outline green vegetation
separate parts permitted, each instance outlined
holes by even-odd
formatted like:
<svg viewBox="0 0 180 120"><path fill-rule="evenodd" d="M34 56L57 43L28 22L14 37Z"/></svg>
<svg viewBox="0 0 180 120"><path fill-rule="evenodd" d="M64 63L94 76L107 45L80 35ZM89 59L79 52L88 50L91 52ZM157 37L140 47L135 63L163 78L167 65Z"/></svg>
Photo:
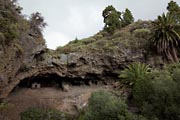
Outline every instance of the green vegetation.
<svg viewBox="0 0 180 120"><path fill-rule="evenodd" d="M0 111L6 110L11 108L12 106L13 108L13 105L9 103L5 102L0 102Z"/></svg>
<svg viewBox="0 0 180 120"><path fill-rule="evenodd" d="M70 43L63 47L58 47L56 53L65 53L67 54L73 52L92 52L92 53L96 52L106 54L114 55L119 54L123 54L124 49L136 51L143 51L143 55L147 56L152 54L156 55L160 55L164 58L166 58L168 62L179 62L179 49L180 31L179 26L180 22L180 18L178 13L180 12L180 8L176 2L170 1L167 8L168 12L167 14L163 14L162 16L158 16L158 19L154 21L143 21L139 20L135 22L132 14L129 9L125 9L125 12L120 12L113 7L112 5L108 6L103 10L102 15L103 16L105 25L103 30L91 37L80 40L71 41Z"/></svg>
<svg viewBox="0 0 180 120"><path fill-rule="evenodd" d="M115 30L128 25L134 22L134 19L132 14L130 10L126 8L125 12L123 12L123 14L115 9L111 4L110 6L106 7L103 11L102 15L104 19L105 27L104 25L104 30L112 34L113 34Z"/></svg>
<svg viewBox="0 0 180 120"><path fill-rule="evenodd" d="M111 33L114 32L115 29L119 28L121 24L120 20L121 18L120 19L121 13L119 12L111 5L111 6L106 7L102 14L104 18L105 27L104 28L105 30Z"/></svg>
<svg viewBox="0 0 180 120"><path fill-rule="evenodd" d="M105 31L101 31L95 35L91 37L80 40L77 40L69 42L70 43L63 47L58 47L56 51L58 53L66 53L66 54L74 52L85 52L96 53L94 52L105 54L112 54L110 55L119 54L123 54L123 50L126 49L132 50L135 51L139 51L143 49L147 49L148 48L148 44L151 33L152 24L151 21L139 21L141 20L138 21L133 23L128 26L124 27L124 28L119 30L115 30L113 34L111 35L107 34L109 33Z"/></svg>
<svg viewBox="0 0 180 120"><path fill-rule="evenodd" d="M4 45L10 44L8 43L10 42L18 37L18 27L19 27L17 23L18 19L18 15L19 16L17 12L14 8L14 7L16 8L18 7L13 4L15 4L12 0L12 2L8 0L7 1L1 0L0 3L1 3L0 6L0 16L2 16L0 20L0 27L1 25L0 30L1 36L4 36L5 39L2 42L3 46ZM9 7L8 9L5 7Z"/></svg>
<svg viewBox="0 0 180 120"><path fill-rule="evenodd" d="M180 64L175 64L169 65L162 70L153 70L147 73L148 69L148 67L144 67L147 65L141 64L132 64L127 67L130 69L126 69L124 70L125 76L125 78L129 78L129 79L125 79L125 83L129 83L129 81L132 77L134 82L135 81L132 87L131 85L132 93L131 91L132 97L129 101L139 108L141 114L149 120L155 120L153 119L164 120L179 120L180 110L180 101L178 100L180 97L180 81L180 76L179 78L180 72ZM134 75L136 75L139 77L134 77ZM131 71L132 67L133 65L133 71L132 69Z"/></svg>
<svg viewBox="0 0 180 120"><path fill-rule="evenodd" d="M17 0L0 0L0 49L0 63L1 61L0 67L0 71L6 71L7 67L9 64L13 64L13 61L17 61L19 67L21 67L19 63L18 63L20 60L23 65L22 61L23 56L28 56L35 48L32 47L39 45L37 44L44 44L44 41L42 35L42 30L46 25L46 23L44 23L44 20L40 13L36 13L32 14L30 18L26 19L21 13L22 8L18 5ZM14 68L10 68L8 69L13 69L14 71ZM13 67L14 65L10 66Z"/></svg>
<svg viewBox="0 0 180 120"><path fill-rule="evenodd" d="M131 12L128 8L126 8L124 13L123 13L122 26L126 26L134 22L134 18Z"/></svg>
<svg viewBox="0 0 180 120"><path fill-rule="evenodd" d="M44 19L42 15L38 12L34 13L32 13L30 17L30 26L33 31L38 34L42 34L41 33L43 29L44 28L45 28L47 24L44 22Z"/></svg>
<svg viewBox="0 0 180 120"><path fill-rule="evenodd" d="M170 14L174 15L174 18L179 25L180 23L180 9L179 5L175 2L174 1L170 1L168 4L168 5L167 9Z"/></svg>
<svg viewBox="0 0 180 120"><path fill-rule="evenodd" d="M147 76L150 71L150 67L148 65L141 63L134 63L132 64L131 64L121 72L120 76L119 76L122 80L121 82L125 84L125 85L132 86L138 81L147 77Z"/></svg>
<svg viewBox="0 0 180 120"><path fill-rule="evenodd" d="M179 61L177 55L177 50L179 46L180 37L179 32L180 28L179 28L177 23L172 14L167 13L166 16L164 13L162 16L158 16L157 22L156 20L154 23L154 30L152 38L152 44L157 48L157 52L165 55L169 61L170 60L172 62L177 62Z"/></svg>
<svg viewBox="0 0 180 120"><path fill-rule="evenodd" d="M180 9L179 5L175 2L174 1L170 1L168 4L167 10L168 10L167 14L164 14L163 12L162 16L158 16L158 18L155 22L154 20L154 25L152 36L152 46L153 44L156 48L156 51L167 58L169 60L167 61L175 62L179 62L178 55L179 50L180 34L180 13Z"/></svg>
<svg viewBox="0 0 180 120"><path fill-rule="evenodd" d="M125 101L121 99L113 93L109 92L102 91L96 92L92 94L88 105L80 115L78 120L97 120L101 119L108 120L179 120L180 110L180 100L179 102L180 96L180 64L173 64L167 65L163 70L152 69L149 72L149 66L144 64L138 63L133 63L126 68L123 73L124 78L130 78L125 80L129 83L129 79L133 78L132 81L135 81L133 85L129 86L132 89L131 94L132 97L125 99ZM132 105L138 109L140 114L132 113L134 111L129 111L127 108Z"/></svg>
<svg viewBox="0 0 180 120"><path fill-rule="evenodd" d="M99 91L92 94L91 98L89 100L89 104L88 108L85 109L85 113L84 114L80 116L78 120L147 120L141 116L137 116L133 114L128 111L127 106L124 101L114 96L112 93L103 91Z"/></svg>
<svg viewBox="0 0 180 120"><path fill-rule="evenodd" d="M44 110L39 108L33 107L35 108L30 108L26 111L21 113L21 120L66 120L66 118L65 114L57 110L51 109Z"/></svg>
<svg viewBox="0 0 180 120"><path fill-rule="evenodd" d="M29 20L25 19L23 15L21 15L21 10L23 9L19 6L18 5L17 0L0 0L0 34L0 38L4 38L2 39L0 44L4 47L6 46L7 47L14 43L20 42L17 40L21 40L22 38L22 33L26 33L27 31L34 30L30 32L32 33L30 34L35 33L40 36L42 35L41 32L42 30L46 25L45 21L44 23L44 18L42 17L40 13L36 12L31 15Z"/></svg>

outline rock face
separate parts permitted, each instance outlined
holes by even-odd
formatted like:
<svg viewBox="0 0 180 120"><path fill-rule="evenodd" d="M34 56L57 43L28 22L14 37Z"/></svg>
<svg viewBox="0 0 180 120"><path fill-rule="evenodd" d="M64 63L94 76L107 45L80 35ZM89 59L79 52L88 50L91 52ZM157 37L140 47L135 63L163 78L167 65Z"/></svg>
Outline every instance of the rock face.
<svg viewBox="0 0 180 120"><path fill-rule="evenodd" d="M87 85L89 81L107 80L109 76L111 79L112 77L116 79L119 74L120 70L121 70L129 63L137 61L144 61L144 56L139 51L131 53L127 53L130 55L121 55L117 54L116 56L112 56L107 54L89 53L85 53L81 52L81 53L59 54L59 58L55 58L47 53L46 53L44 48L42 46L40 50L41 43L40 45L34 46L31 48L37 48L32 50L32 52L28 51L24 58L20 58L15 60L17 61L12 60L12 62L9 62L8 70L9 69L11 68L11 72L6 69L0 73L1 78L0 83L1 81L0 94L0 98L3 98L7 96L20 82L21 81L27 78L35 77L39 75L51 74L55 74L63 78L72 79L76 79L84 81Z"/></svg>
<svg viewBox="0 0 180 120"><path fill-rule="evenodd" d="M7 0L0 0L0 42L0 93L0 98L7 95L4 94L8 94L9 89L7 89L12 87L15 81L15 78L19 73L25 69L25 65L29 64L31 65L34 59L35 55L36 54L44 50L45 48L45 43L42 37L42 35L37 34L30 29L29 22L27 21L20 15L18 8L13 1ZM33 36L31 35L34 34Z"/></svg>
<svg viewBox="0 0 180 120"><path fill-rule="evenodd" d="M109 76L110 77L118 77L116 76L120 73L118 72L123 69L128 63L138 61L144 61L144 57L143 54L142 54L137 51L136 53L133 53L128 56L128 59L126 56L128 55L123 55L117 54L113 56L112 55L96 53L82 53L84 52L76 53L71 53L67 55L67 71L66 76L71 77L75 77L85 79L93 79L95 80L100 79L104 79Z"/></svg>
<svg viewBox="0 0 180 120"><path fill-rule="evenodd" d="M41 33L38 33L31 28L30 23L15 11L16 6L9 0L0 0L1 4L0 5L0 9L5 9L2 11L9 11L15 17L11 22L11 18L9 18L0 11L0 23L2 26L1 22L4 18L5 23L9 19L10 19L8 25L12 24L12 27L16 31L12 31L18 34L18 36L10 38L7 35L5 39L6 32L7 26L1 27L0 30L0 41L2 41L0 44L0 99L7 97L10 92L22 81L28 78L30 79L39 76L54 74L60 78L66 81L71 80L70 82L75 82L79 81L78 85L79 84L84 84L91 85L91 81L95 83L100 80L104 81L113 79L118 77L120 71L128 64L134 62L144 62L152 64L156 64L163 63L162 58L158 57L160 62L153 62L157 60L152 57L145 58L144 54L144 50L140 49L135 49L137 50L130 49L126 43L128 41L128 44L131 44L134 36L130 34L132 31L132 29L125 30L125 32L116 33L112 38L108 37L106 38L102 38L103 35L97 35L93 38L87 41L84 41L84 45L91 43L94 45L89 45L90 49L94 49L95 43L101 47L102 46L104 47L97 50L105 49L111 52L105 52L82 50L77 50L72 52L66 53L68 51L57 53L55 55L51 53L51 51L46 48L45 42ZM118 51L111 53L114 49ZM10 31L9 35L14 35ZM125 36L129 36L127 41ZM3 41L8 41L8 45L6 42ZM12 5L9 7L5 6ZM136 28L131 27L135 30ZM144 24L140 26L144 26ZM91 42L94 41L94 43ZM58 80L61 81L61 79Z"/></svg>
<svg viewBox="0 0 180 120"><path fill-rule="evenodd" d="M152 58L149 59L151 60L146 60L143 54L143 52L139 51L131 51L127 50L124 54L118 54L114 55L106 54L82 52L77 52L66 54L59 54L55 57L54 57L46 52L48 51L45 47L43 43L39 44L34 44L31 46L28 45L32 43L27 43L29 44L24 44L24 49L26 54L23 57L15 58L10 59L5 68L0 71L0 98L3 98L8 96L8 95L19 83L27 78L31 78L36 77L40 75L53 74L55 74L62 78L67 79L81 80L85 82L85 84L90 84L89 81L97 82L99 80L105 81L117 78L121 70L128 64L134 62L149 62L149 63L153 62ZM37 39L31 39L30 41L32 42Z"/></svg>

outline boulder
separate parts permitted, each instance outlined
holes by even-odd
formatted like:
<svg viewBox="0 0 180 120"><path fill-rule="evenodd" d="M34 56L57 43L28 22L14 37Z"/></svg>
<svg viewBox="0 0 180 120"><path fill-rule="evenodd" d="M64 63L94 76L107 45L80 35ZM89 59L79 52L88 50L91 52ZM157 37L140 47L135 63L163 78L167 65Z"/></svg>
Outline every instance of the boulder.
<svg viewBox="0 0 180 120"><path fill-rule="evenodd" d="M63 83L62 88L64 92L68 92L70 88L69 84L64 84Z"/></svg>

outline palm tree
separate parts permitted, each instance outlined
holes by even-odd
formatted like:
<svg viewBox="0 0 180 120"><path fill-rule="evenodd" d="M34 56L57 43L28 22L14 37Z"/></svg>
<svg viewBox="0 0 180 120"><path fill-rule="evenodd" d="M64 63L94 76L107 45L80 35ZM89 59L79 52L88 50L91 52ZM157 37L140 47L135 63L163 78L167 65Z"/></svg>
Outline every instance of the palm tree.
<svg viewBox="0 0 180 120"><path fill-rule="evenodd" d="M180 34L179 36L180 30L179 32L180 28L178 24L174 18L174 16L172 14L168 13L165 15L163 12L162 16L158 16L158 19L154 22L154 26L155 28L153 33L152 40L151 38L153 44L156 48L157 52L163 54L161 53L165 54L165 57L172 62L179 62L177 55L177 50L179 46L180 38Z"/></svg>
<svg viewBox="0 0 180 120"><path fill-rule="evenodd" d="M127 66L128 67L124 69L120 74L119 78L120 78L122 83L127 85L129 86L133 86L136 82L145 78L146 78L149 73L151 69L150 69L149 65L147 65L143 63L137 62L139 63L133 63Z"/></svg>

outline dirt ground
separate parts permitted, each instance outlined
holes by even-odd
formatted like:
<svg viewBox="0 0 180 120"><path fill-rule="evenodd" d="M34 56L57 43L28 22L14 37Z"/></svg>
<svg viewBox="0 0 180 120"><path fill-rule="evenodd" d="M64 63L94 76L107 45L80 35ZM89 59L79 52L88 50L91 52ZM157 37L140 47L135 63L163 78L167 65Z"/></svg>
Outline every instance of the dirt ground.
<svg viewBox="0 0 180 120"><path fill-rule="evenodd" d="M91 86L70 86L68 92L65 92L60 89L54 88L41 88L37 89L23 88L17 90L11 93L5 100L6 101L10 104L6 109L2 110L0 110L0 120L20 120L20 113L24 111L30 107L40 107L44 109L50 108L54 108L58 110L73 114L78 110L76 109L80 109L85 106L86 106L91 93L100 90L108 90L112 89L112 86L98 85L93 85Z"/></svg>

